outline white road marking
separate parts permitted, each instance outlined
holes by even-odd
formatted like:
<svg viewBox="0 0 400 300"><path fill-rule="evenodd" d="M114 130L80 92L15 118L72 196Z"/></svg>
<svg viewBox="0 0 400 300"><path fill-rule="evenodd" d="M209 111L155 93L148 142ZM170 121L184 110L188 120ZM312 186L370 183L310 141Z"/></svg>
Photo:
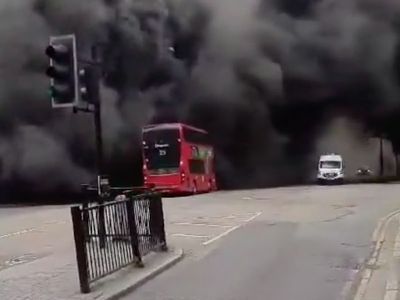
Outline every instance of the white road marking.
<svg viewBox="0 0 400 300"><path fill-rule="evenodd" d="M45 225L62 225L67 224L67 221L53 220L55 221L49 221L45 222Z"/></svg>
<svg viewBox="0 0 400 300"><path fill-rule="evenodd" d="M244 221L245 222L247 223L250 222L262 214L262 212L257 212L255 215Z"/></svg>
<svg viewBox="0 0 400 300"><path fill-rule="evenodd" d="M236 225L238 226L235 226L231 228L217 236L205 242L203 242L204 247L205 246L210 244L227 235L237 229L241 227L241 225Z"/></svg>
<svg viewBox="0 0 400 300"><path fill-rule="evenodd" d="M211 236L205 235L198 235L188 234L178 233L174 233L176 234L171 234L171 236L179 237L183 237L198 238L208 238Z"/></svg>
<svg viewBox="0 0 400 300"><path fill-rule="evenodd" d="M231 219L239 217L238 215L231 215L227 216L221 217L221 219Z"/></svg>
<svg viewBox="0 0 400 300"><path fill-rule="evenodd" d="M5 234L4 235L0 235L0 239L7 238L20 235L23 234L24 234L37 230L34 228L29 228L31 229L26 229L16 232Z"/></svg>
<svg viewBox="0 0 400 300"><path fill-rule="evenodd" d="M198 226L209 227L228 228L227 230L216 236L202 243L205 247L206 246L216 241L225 236L244 225L252 221L256 218L262 214L262 212L257 212L255 213L251 213L240 215L231 215L220 218L223 219L232 219L245 216L251 215L251 217L245 220L241 220L241 224L235 226L227 225L223 225L211 223L212 224L206 223L201 223L181 222L171 223L171 225L186 226ZM210 238L210 235L201 235L189 234L179 233L175 233L170 236L180 237L199 238Z"/></svg>
<svg viewBox="0 0 400 300"><path fill-rule="evenodd" d="M229 228L232 226L228 225L221 225L215 224L199 223L182 222L178 223L170 223L174 225L191 226L201 226L212 227Z"/></svg>
<svg viewBox="0 0 400 300"><path fill-rule="evenodd" d="M6 234L2 235L0 235L0 239L8 238L20 235L25 234L32 232L43 232L45 229L50 227L54 225L64 225L68 223L65 221L47 221L42 225L38 227L25 229L19 231Z"/></svg>
<svg viewBox="0 0 400 300"><path fill-rule="evenodd" d="M237 229L249 222L250 222L262 214L262 212L258 212L254 214L256 215L251 216L249 219L244 220L244 223L234 226L217 236L207 241L203 242L204 247L205 246L210 244L227 235ZM232 215L228 217L231 217L235 215Z"/></svg>

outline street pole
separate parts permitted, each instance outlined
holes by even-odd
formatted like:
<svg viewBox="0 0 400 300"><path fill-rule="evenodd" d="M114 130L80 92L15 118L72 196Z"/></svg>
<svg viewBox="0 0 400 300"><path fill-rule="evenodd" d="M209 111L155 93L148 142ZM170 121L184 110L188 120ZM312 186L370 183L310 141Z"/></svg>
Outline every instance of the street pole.
<svg viewBox="0 0 400 300"><path fill-rule="evenodd" d="M101 110L101 99L99 89L99 85L101 69L101 62L98 56L98 49L96 45L92 47L91 52L92 59L94 66L93 71L94 69L95 85L91 87L93 91L91 95L92 97L91 102L94 108L94 116L96 151L96 158L98 181L98 195L100 199L100 202L102 202L104 194L100 188L100 180L104 175L104 168L103 145L102 133Z"/></svg>
<svg viewBox="0 0 400 300"><path fill-rule="evenodd" d="M96 150L97 169L98 175L98 180L102 179L101 178L104 174L104 167L103 146L102 132L101 111L101 100L100 98L96 100L95 99L94 108L94 120L95 128ZM102 194L103 194L99 188L98 194L102 199ZM100 183L98 187L100 188Z"/></svg>
<svg viewBox="0 0 400 300"><path fill-rule="evenodd" d="M380 171L380 176L382 177L384 174L384 165L383 148L383 139L381 135L380 138L380 151L379 155Z"/></svg>
<svg viewBox="0 0 400 300"><path fill-rule="evenodd" d="M104 168L103 145L102 133L101 110L101 100L100 93L98 90L98 83L100 79L100 74L101 62L99 61L97 47L93 46L91 50L92 54L92 59L95 65L95 75L97 87L92 99L91 100L94 106L94 121L95 129L96 149L97 171L98 194L99 212L99 225L100 247L103 248L105 247L105 221L104 204L106 196L102 188L102 180L104 175Z"/></svg>

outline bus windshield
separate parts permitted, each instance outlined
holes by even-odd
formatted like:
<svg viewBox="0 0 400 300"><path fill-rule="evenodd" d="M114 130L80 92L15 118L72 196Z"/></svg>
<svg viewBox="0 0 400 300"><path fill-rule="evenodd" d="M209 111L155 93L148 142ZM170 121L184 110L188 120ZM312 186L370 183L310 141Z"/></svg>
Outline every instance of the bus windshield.
<svg viewBox="0 0 400 300"><path fill-rule="evenodd" d="M145 163L148 170L158 174L164 174L177 172L179 168L180 158L181 153L180 148L179 133L179 129L165 129L161 130L156 130L148 131L143 133L143 143Z"/></svg>
<svg viewBox="0 0 400 300"><path fill-rule="evenodd" d="M323 169L340 169L341 167L341 162L339 161L321 161L320 164L320 168Z"/></svg>

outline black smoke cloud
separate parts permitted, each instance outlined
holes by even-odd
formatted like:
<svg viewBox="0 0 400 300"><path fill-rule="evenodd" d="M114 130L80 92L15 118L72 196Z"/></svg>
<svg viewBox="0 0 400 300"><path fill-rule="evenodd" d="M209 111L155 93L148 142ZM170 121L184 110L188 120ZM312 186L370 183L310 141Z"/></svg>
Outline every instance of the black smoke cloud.
<svg viewBox="0 0 400 300"><path fill-rule="evenodd" d="M396 0L301 0L297 1L275 0L56 0L2 0L0 4L0 39L2 43L0 54L0 155L3 161L1 176L6 185L29 186L35 191L62 189L72 190L93 177L95 167L92 117L84 114L73 115L70 111L52 111L46 94L47 80L43 74L47 63L43 51L51 34L76 33L78 40L80 57L88 57L92 43L101 43L104 47L103 120L108 170L116 182L123 184L140 184L140 127L146 123L180 121L208 129L216 147L219 183L226 188L303 182L314 158L316 141L326 124L338 115L350 118L360 123L367 130L373 131L386 114L398 108L399 90L395 66L398 55L400 6Z"/></svg>

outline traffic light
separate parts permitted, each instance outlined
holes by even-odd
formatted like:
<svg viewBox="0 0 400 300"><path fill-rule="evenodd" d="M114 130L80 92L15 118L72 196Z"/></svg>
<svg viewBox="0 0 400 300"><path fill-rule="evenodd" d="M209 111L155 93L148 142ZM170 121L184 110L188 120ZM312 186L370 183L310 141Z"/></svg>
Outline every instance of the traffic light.
<svg viewBox="0 0 400 300"><path fill-rule="evenodd" d="M99 80L100 80L98 71L96 66L88 66L79 70L79 86L80 100L84 101L88 103L95 104L99 102Z"/></svg>
<svg viewBox="0 0 400 300"><path fill-rule="evenodd" d="M52 102L52 108L65 107L71 107L76 105L79 99L78 92L77 64L76 43L74 35L64 35L62 36L58 36L50 37L50 42L45 52L50 59L50 64L46 72L47 76L50 77L50 87L49 92Z"/></svg>

